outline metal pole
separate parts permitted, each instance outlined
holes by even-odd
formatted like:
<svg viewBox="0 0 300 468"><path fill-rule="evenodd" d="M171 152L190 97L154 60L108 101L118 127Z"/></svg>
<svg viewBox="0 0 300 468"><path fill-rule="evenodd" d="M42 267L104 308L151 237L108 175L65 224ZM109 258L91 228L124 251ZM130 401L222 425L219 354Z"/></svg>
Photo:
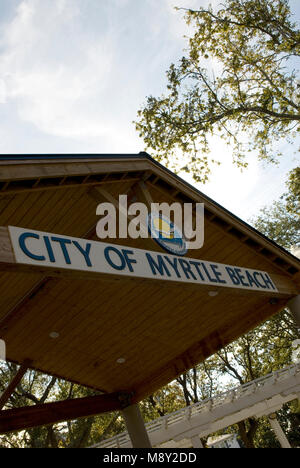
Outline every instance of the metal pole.
<svg viewBox="0 0 300 468"><path fill-rule="evenodd" d="M131 440L133 448L151 448L151 445L140 410L138 404L133 404L123 409L122 412L126 424L127 430Z"/></svg>
<svg viewBox="0 0 300 468"><path fill-rule="evenodd" d="M275 413L273 413L268 416L269 422L282 448L291 448L291 446L278 421Z"/></svg>

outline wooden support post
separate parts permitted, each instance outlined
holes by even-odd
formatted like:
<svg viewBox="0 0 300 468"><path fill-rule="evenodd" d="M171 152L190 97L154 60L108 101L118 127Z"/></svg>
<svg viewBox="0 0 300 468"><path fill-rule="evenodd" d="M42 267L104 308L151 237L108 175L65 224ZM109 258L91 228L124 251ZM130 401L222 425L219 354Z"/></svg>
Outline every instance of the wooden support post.
<svg viewBox="0 0 300 468"><path fill-rule="evenodd" d="M119 392L113 393L81 398L73 399L57 402L40 404L32 406L17 408L9 410L0 411L0 433L4 433L56 423L69 420L73 420L78 418L91 416L106 412L121 410L123 406L122 402L123 394L121 399Z"/></svg>
<svg viewBox="0 0 300 468"><path fill-rule="evenodd" d="M132 444L133 448L151 448L151 445L140 410L138 404L133 404L123 409L122 413L124 417L126 425Z"/></svg>
<svg viewBox="0 0 300 468"><path fill-rule="evenodd" d="M193 448L204 448L199 436L197 434L195 437L194 435L191 439L192 444Z"/></svg>
<svg viewBox="0 0 300 468"><path fill-rule="evenodd" d="M0 397L0 410L3 410L2 409L7 402L14 391L19 384L24 375L30 366L31 362L30 360L25 360L20 367L5 391L4 391Z"/></svg>

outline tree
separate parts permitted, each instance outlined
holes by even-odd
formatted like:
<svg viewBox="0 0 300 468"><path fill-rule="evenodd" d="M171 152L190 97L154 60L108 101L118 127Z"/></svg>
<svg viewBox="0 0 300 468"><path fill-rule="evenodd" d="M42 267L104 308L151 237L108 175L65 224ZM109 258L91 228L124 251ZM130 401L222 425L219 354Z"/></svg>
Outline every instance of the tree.
<svg viewBox="0 0 300 468"><path fill-rule="evenodd" d="M0 447L11 447L18 448L22 447L39 448L53 448L62 447L75 448L86 447L90 445L98 443L102 440L123 431L125 426L123 419L117 411L113 413L106 413L95 417L81 418L77 420L43 426L25 430L0 436ZM95 395L97 392L79 385L68 382L64 380L51 377L36 371L30 370L24 376L21 382L14 391L6 405L6 409L38 404L40 404L52 401L58 401ZM17 369L17 365L8 362L0 364L0 393L5 389L15 373Z"/></svg>
<svg viewBox="0 0 300 468"><path fill-rule="evenodd" d="M192 172L195 180L205 182L210 171L209 156L209 136L218 135L232 146L234 163L242 167L247 165L246 156L247 151L256 151L259 158L275 162L280 154L276 147L276 142L281 139L290 140L300 129L300 86L295 68L300 54L300 32L293 21L288 0L225 0L224 7L215 12L212 8L195 10L185 10L185 20L195 33L189 40L187 53L177 65L172 64L167 72L167 94L160 97L149 96L145 104L138 112L136 128L148 147L154 151L158 160L174 168Z"/></svg>
<svg viewBox="0 0 300 468"><path fill-rule="evenodd" d="M278 201L273 203L273 207L264 207L255 222L256 227L260 232L264 232L266 236L270 238L283 247L288 249L293 245L300 244L300 221L298 217L287 211L286 202Z"/></svg>
<svg viewBox="0 0 300 468"><path fill-rule="evenodd" d="M250 332L241 337L177 379L187 406L210 397L213 397L230 389L244 384L291 364L292 360L292 344L297 336L297 327L289 311L285 310L273 317ZM278 443L267 420L263 418L257 419L253 417L239 423L225 431L232 430L238 433L244 447L248 448L261 447L277 447ZM290 440L294 441L295 446L300 444L299 417L299 409L291 410L291 404L286 404L279 414L280 419Z"/></svg>
<svg viewBox="0 0 300 468"><path fill-rule="evenodd" d="M286 184L288 191L280 197L280 200L273 203L272 207L266 207L262 209L260 215L255 219L252 222L258 230L283 247L289 249L293 246L300 245L300 167L295 167L289 174Z"/></svg>
<svg viewBox="0 0 300 468"><path fill-rule="evenodd" d="M299 218L300 212L300 167L297 167L291 171L290 170L289 177L287 183L288 193L284 194L282 198L284 198L286 203L286 208L288 212L294 214ZM298 227L299 230L299 224Z"/></svg>
<svg viewBox="0 0 300 468"><path fill-rule="evenodd" d="M185 406L184 398L178 384L174 382L159 390L152 395L151 395L141 402L140 403L140 408L143 415L144 421L147 422L166 415L167 414L177 410Z"/></svg>
<svg viewBox="0 0 300 468"><path fill-rule="evenodd" d="M226 347L178 379L187 405L191 404L225 391L229 388L245 384L262 376L291 364L293 351L292 344L298 336L298 328L289 310L284 310ZM300 172L298 167L289 173L287 184L287 191L278 202L274 202L272 206L263 208L258 217L251 222L258 230L286 249L290 249L292 245L300 244L299 207ZM245 448L260 447L278 447L279 444L271 429L267 418L250 418L240 422L231 430L237 430ZM294 402L285 405L278 413L279 420L293 446L300 446L300 432L299 428L300 414L300 409Z"/></svg>

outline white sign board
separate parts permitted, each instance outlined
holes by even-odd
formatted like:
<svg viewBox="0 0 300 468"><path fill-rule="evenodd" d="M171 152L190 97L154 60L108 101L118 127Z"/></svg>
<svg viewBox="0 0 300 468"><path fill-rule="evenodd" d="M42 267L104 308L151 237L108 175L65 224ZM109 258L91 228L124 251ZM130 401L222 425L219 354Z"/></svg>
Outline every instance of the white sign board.
<svg viewBox="0 0 300 468"><path fill-rule="evenodd" d="M262 291L278 292L277 289L267 272L207 261L134 248L79 238L71 237L9 226L9 231L16 262L22 264L85 271L134 277L147 278L188 283Z"/></svg>

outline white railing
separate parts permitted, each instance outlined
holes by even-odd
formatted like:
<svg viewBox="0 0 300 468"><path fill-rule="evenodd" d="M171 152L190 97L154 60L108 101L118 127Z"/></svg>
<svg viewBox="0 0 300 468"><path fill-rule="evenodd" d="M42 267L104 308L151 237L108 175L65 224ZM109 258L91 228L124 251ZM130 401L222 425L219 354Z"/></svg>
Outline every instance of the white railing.
<svg viewBox="0 0 300 468"><path fill-rule="evenodd" d="M274 385L300 373L300 363L289 366L252 381L243 385L206 399L149 422L145 424L148 434L158 431L167 429L180 423L185 420L190 420L201 413L206 412L211 412L227 403L232 403L246 396L253 395L259 389ZM105 440L91 447L94 448L108 448L119 447L130 444L130 439L127 431Z"/></svg>

